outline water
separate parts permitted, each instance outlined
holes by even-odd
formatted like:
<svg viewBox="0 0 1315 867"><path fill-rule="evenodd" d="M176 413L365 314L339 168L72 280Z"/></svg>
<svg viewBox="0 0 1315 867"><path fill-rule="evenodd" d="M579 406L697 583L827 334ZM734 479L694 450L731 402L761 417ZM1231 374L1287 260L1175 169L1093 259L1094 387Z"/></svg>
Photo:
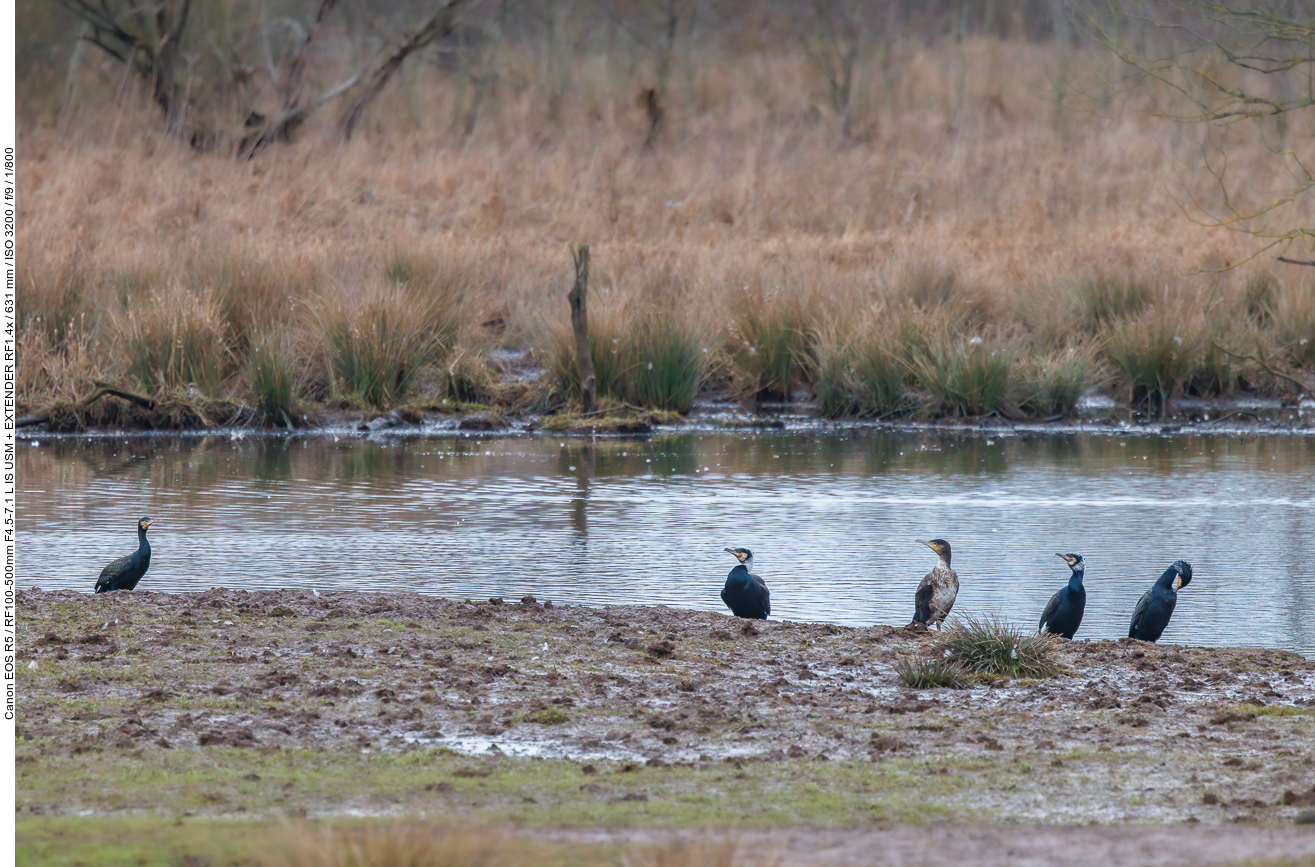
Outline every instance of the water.
<svg viewBox="0 0 1315 867"><path fill-rule="evenodd" d="M1187 644L1268 646L1315 656L1314 439L1283 435L1251 437L1070 434L998 437L861 431L843 433L688 433L638 441L484 437L122 438L22 440L19 447L19 586L89 590L105 562L135 549L135 519L153 515L153 561L142 588L190 592L215 587L411 590L453 598L532 595L559 603L642 603L721 611L720 586L734 560L723 547L748 546L772 592L772 617L859 625L908 623L917 582L935 562L915 538L949 539L962 585L955 613L997 614L1028 627L1069 574L1056 552L1080 552L1087 560L1088 607L1079 639L1124 636L1135 600L1174 559L1189 559L1196 571L1163 640Z"/></svg>

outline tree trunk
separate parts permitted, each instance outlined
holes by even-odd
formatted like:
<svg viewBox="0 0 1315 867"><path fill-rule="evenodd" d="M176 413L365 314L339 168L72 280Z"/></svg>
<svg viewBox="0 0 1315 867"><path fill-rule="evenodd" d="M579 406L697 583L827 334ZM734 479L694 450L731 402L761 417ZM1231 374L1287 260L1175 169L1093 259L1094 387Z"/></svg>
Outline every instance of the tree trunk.
<svg viewBox="0 0 1315 867"><path fill-rule="evenodd" d="M167 131L172 135L177 135L183 130L185 107L182 102L177 80L178 67L181 54L181 42L189 14L191 0L181 0L176 4L162 3L156 14L157 43L154 47L152 62L152 83L154 100L164 114Z"/></svg>
<svg viewBox="0 0 1315 867"><path fill-rule="evenodd" d="M589 245L582 244L572 250L575 272L575 284L568 296L571 312L571 321L575 339L577 360L584 413L594 412L597 399L596 377L592 359L588 330L587 301L589 262Z"/></svg>

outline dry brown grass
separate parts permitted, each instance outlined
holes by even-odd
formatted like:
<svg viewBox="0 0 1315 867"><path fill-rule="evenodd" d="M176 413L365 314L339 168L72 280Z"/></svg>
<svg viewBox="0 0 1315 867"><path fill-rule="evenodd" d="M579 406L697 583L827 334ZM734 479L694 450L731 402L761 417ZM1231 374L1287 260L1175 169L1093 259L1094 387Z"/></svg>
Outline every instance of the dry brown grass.
<svg viewBox="0 0 1315 867"><path fill-rule="evenodd" d="M958 42L896 41L882 66L868 69L845 136L827 108L820 80L794 42L740 53L712 49L688 61L655 148L642 148L648 126L620 58L589 53L577 59L559 121L549 121L533 57L507 47L499 79L470 138L448 129L457 77L439 68L419 68L378 103L362 136L342 147L324 127L248 161L196 153L164 137L149 107L95 88L66 128L43 117L24 125L23 267L19 301L23 332L19 399L27 406L87 390L87 371L112 380L129 376L132 312L176 296L211 299L227 354L223 390L248 395L252 335L288 332L303 371L326 371L325 299L352 305L390 285L423 305L457 292L456 322L467 348L498 340L546 351L567 318L571 242L592 244L598 333L616 337L656 323L711 344L706 374L747 394L772 395L817 378L818 336L842 322L847 339L907 359L909 331L883 322L933 318L949 353L972 336L1012 351L1023 368L1074 349L1090 362L1089 380L1111 379L1121 395L1146 389L1104 348L1114 340L1125 357L1185 316L1190 321L1193 350L1166 374L1178 392L1256 388L1288 394L1291 387L1241 363L1224 370L1207 358L1211 335L1249 353L1258 345L1286 365L1315 366L1315 285L1306 270L1265 261L1216 275L1201 271L1243 261L1255 247L1247 237L1201 228L1185 218L1171 195L1179 177L1199 186L1200 140L1130 109L1108 116L1061 112L1043 98L1058 56L1050 44L968 38ZM1237 163L1257 190L1278 185L1259 149ZM325 399L347 387L340 367L333 379L302 376L304 398ZM1268 268L1273 286L1245 315L1248 280ZM844 413L869 400L841 392L818 399ZM450 340L437 353L409 353L440 372ZM371 401L395 400L404 388L372 392ZM417 383L443 388L444 376L418 375ZM1077 50L1070 65L1106 62ZM916 394L930 391L915 373L905 383ZM1293 218L1311 221L1311 202L1302 201ZM960 401L944 412L981 409Z"/></svg>

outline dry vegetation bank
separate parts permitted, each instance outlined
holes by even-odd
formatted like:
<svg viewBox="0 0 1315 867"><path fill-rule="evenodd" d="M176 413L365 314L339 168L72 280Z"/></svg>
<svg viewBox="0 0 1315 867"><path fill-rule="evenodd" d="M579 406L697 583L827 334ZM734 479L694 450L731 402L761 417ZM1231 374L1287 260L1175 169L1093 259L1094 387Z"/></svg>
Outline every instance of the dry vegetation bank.
<svg viewBox="0 0 1315 867"><path fill-rule="evenodd" d="M220 407L180 426L243 416L281 425L315 417L312 408L497 404L506 412L551 412L571 404L575 386L565 295L572 277L567 244L588 240L594 253L591 321L600 390L610 401L685 413L701 390L755 399L811 394L827 417L1062 416L1093 385L1152 413L1174 396L1250 392L1295 399L1315 372L1315 285L1305 269L1259 260L1219 274L1201 272L1244 261L1256 247L1251 237L1201 228L1185 217L1175 196L1210 195L1200 136L1106 100L1097 113L1060 110L1050 98L1057 69L1112 69L1105 55L1052 42L973 36L894 39L867 60L844 121L829 107L825 83L796 40L745 45L711 38L692 47L673 74L656 137L625 52L581 50L569 66L569 89L555 95L539 74L543 59L517 41L506 44L467 136L468 78L439 62L418 62L378 100L352 142L342 146L327 122L245 160L220 151L199 154L164 134L155 112L114 67L93 56L83 63L76 104L58 115L32 106L24 113L19 398L24 409L57 408L56 427L114 424L129 413L72 406L102 379L178 402L220 400ZM1254 190L1283 186L1268 151L1239 128L1232 169ZM1309 196L1292 205L1291 219L1311 221Z"/></svg>

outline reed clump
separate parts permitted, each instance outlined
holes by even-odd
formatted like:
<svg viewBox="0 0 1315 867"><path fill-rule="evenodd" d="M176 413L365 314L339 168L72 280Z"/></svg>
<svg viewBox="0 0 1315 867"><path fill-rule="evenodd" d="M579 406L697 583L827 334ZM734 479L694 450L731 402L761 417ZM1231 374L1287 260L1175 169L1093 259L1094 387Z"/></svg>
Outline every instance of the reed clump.
<svg viewBox="0 0 1315 867"><path fill-rule="evenodd" d="M1020 363L1015 379L1015 394L1013 400L1021 415L1038 418L1072 415L1082 397L1100 381L1100 374L1092 351L1086 346L1057 351L1044 355L1035 352Z"/></svg>
<svg viewBox="0 0 1315 867"><path fill-rule="evenodd" d="M339 388L372 406L381 406L402 401L420 371L444 356L458 329L451 299L424 295L408 288L375 283L356 293L337 292L320 298L314 315L324 346L333 380Z"/></svg>
<svg viewBox="0 0 1315 867"><path fill-rule="evenodd" d="M148 390L195 386L204 396L217 397L229 371L231 356L228 345L228 335L220 306L213 294L205 291L176 289L155 291L130 301L119 325L119 344L129 377Z"/></svg>
<svg viewBox="0 0 1315 867"><path fill-rule="evenodd" d="M299 263L272 261L259 251L237 248L219 253L206 250L187 266L190 285L209 287L218 304L234 350L240 354L250 348L258 334L286 328L295 323L300 306L314 291L321 276L316 271Z"/></svg>
<svg viewBox="0 0 1315 867"><path fill-rule="evenodd" d="M981 416L993 413L1010 414L1006 403L1011 393L1014 349L1006 345L988 345L983 338L937 330L915 334L908 347L909 363L914 380L929 397L929 411L933 417Z"/></svg>
<svg viewBox="0 0 1315 867"><path fill-rule="evenodd" d="M1104 355L1126 389L1129 404L1145 408L1154 413L1162 413L1173 396L1195 377L1203 374L1207 337L1192 321L1192 313L1175 310L1165 303L1137 317L1120 320L1105 332Z"/></svg>
<svg viewBox="0 0 1315 867"><path fill-rule="evenodd" d="M1282 363L1309 373L1315 373L1315 285L1309 279L1275 287L1269 304L1272 311L1270 318L1272 329L1268 335L1272 350L1271 355Z"/></svg>
<svg viewBox="0 0 1315 867"><path fill-rule="evenodd" d="M590 335L591 353L600 396L642 408L688 413L708 376L711 358L702 330L678 318L649 314L624 323L617 312L603 314L592 318ZM551 337L551 365L557 386L565 395L579 397L579 376L573 337L568 329L558 328Z"/></svg>
<svg viewBox="0 0 1315 867"><path fill-rule="evenodd" d="M955 620L937 639L933 647L934 655L947 661L960 665L967 671L978 674L1034 678L1052 677L1063 673L1063 667L1056 657L1062 640L1055 635L1026 633L995 617L969 617Z"/></svg>
<svg viewBox="0 0 1315 867"><path fill-rule="evenodd" d="M931 689L936 688L965 689L972 685L972 674L962 663L943 657L904 657L897 662L895 668L896 675L904 686L914 689Z"/></svg>
<svg viewBox="0 0 1315 867"><path fill-rule="evenodd" d="M1078 293L1082 314L1088 329L1095 331L1141 313L1149 303L1151 294L1148 286L1131 276L1120 278L1098 275L1083 281L1079 284Z"/></svg>
<svg viewBox="0 0 1315 867"><path fill-rule="evenodd" d="M263 424L293 427L295 418L294 401L296 394L296 359L294 350L285 334L259 335L253 339L247 367L247 374L253 397L253 404Z"/></svg>
<svg viewBox="0 0 1315 867"><path fill-rule="evenodd" d="M440 365L440 380L437 391L440 396L460 404L488 403L493 399L498 382L496 373L480 350L459 343Z"/></svg>
<svg viewBox="0 0 1315 867"><path fill-rule="evenodd" d="M795 386L803 381L805 360L809 351L808 333L807 300L797 294L773 290L752 291L747 289L734 302L734 314L727 351L734 372L737 386L746 397L758 400L788 401Z"/></svg>
<svg viewBox="0 0 1315 867"><path fill-rule="evenodd" d="M813 386L819 411L826 417L887 418L907 414L916 407L909 384L910 370L901 344L890 335L887 329L874 327L860 329L855 333L844 334L832 327L817 331L813 337L807 372Z"/></svg>

